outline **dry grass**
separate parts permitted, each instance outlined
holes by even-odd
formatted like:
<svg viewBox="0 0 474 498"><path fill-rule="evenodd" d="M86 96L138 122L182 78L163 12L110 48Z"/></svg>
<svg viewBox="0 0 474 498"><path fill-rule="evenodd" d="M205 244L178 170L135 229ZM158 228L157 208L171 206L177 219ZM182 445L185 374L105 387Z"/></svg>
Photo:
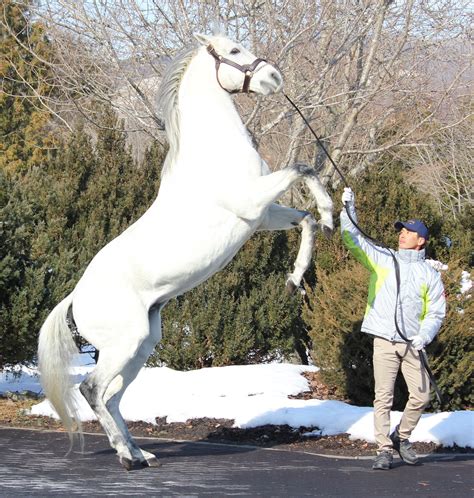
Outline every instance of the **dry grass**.
<svg viewBox="0 0 474 498"><path fill-rule="evenodd" d="M48 417L39 417L28 415L27 413L33 405L37 404L39 401L34 399L18 400L14 400L7 398L0 398L0 426L21 427L37 427L61 429L61 424L57 421Z"/></svg>

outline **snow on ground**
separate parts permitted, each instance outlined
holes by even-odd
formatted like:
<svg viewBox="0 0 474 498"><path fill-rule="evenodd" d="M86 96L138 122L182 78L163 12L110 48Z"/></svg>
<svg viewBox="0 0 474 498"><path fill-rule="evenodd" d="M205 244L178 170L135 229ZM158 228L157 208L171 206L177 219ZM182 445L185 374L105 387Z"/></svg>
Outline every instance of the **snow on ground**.
<svg viewBox="0 0 474 498"><path fill-rule="evenodd" d="M471 290L473 284L472 281L470 273L466 271L463 271L461 277L461 292L462 294L466 293Z"/></svg>
<svg viewBox="0 0 474 498"><path fill-rule="evenodd" d="M185 372L176 371L166 367L156 368L143 368L124 396L120 408L126 420L154 423L156 417L166 417L167 422L184 422L189 419L204 417L234 419L235 427L248 428L266 424L287 424L293 427L315 427L319 429L307 435L333 435L347 432L351 438L373 442L373 408L352 406L339 401L321 400L302 400L288 399L288 395L295 395L308 389L307 380L300 374L305 371L316 371L317 367L311 367L287 364L264 364L260 365L217 367ZM474 411L456 411L423 415L411 438L412 441L442 443L445 447L454 445L474 447ZM30 390L36 392L42 391L35 368L22 367L16 377L8 371L0 372L0 392ZM81 420L93 420L95 416L75 386ZM32 415L57 416L46 399L32 408ZM94 366L75 366L72 371L78 383ZM393 411L391 419L393 429L399 421L402 413Z"/></svg>

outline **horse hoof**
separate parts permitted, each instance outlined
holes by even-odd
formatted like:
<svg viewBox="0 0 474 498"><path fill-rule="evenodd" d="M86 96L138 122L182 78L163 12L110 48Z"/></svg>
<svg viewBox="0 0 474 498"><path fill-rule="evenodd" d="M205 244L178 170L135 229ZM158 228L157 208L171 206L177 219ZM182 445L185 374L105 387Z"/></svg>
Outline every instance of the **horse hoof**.
<svg viewBox="0 0 474 498"><path fill-rule="evenodd" d="M309 176L313 175L315 171L313 167L308 165L304 163L295 163L294 167L300 175L305 176Z"/></svg>
<svg viewBox="0 0 474 498"><path fill-rule="evenodd" d="M286 281L286 290L289 295L293 295L298 288L294 282L290 279Z"/></svg>
<svg viewBox="0 0 474 498"><path fill-rule="evenodd" d="M125 458L121 458L119 459L121 464L127 471L131 471L133 467L133 463L131 459Z"/></svg>
<svg viewBox="0 0 474 498"><path fill-rule="evenodd" d="M120 460L119 458L121 464L127 471L131 471L131 470L143 468L144 466L148 466L148 463L141 460L135 459L131 459L124 457L120 457Z"/></svg>
<svg viewBox="0 0 474 498"><path fill-rule="evenodd" d="M321 224L320 226L323 234L327 239L330 239L332 237L333 233L333 229L326 225Z"/></svg>
<svg viewBox="0 0 474 498"><path fill-rule="evenodd" d="M159 462L158 458L154 457L156 458L150 458L145 460L143 463L144 466L152 467L157 468L162 466L163 465Z"/></svg>

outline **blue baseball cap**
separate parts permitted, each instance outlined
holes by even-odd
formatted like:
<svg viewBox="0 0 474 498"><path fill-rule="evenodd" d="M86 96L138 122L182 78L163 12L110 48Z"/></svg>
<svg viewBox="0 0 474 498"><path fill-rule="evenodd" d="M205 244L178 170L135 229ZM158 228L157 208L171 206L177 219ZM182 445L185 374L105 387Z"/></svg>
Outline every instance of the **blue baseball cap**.
<svg viewBox="0 0 474 498"><path fill-rule="evenodd" d="M417 232L418 235L426 240L429 238L429 233L428 229L424 223L419 220L415 219L413 220L409 220L405 222L397 221L394 225L396 229L401 230L403 227L410 231Z"/></svg>

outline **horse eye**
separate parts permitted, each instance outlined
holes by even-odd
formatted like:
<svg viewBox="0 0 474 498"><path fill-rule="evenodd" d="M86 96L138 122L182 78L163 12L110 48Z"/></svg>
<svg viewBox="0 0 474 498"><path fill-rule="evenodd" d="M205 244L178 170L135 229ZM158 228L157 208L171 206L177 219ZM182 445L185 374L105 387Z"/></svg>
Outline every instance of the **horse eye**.
<svg viewBox="0 0 474 498"><path fill-rule="evenodd" d="M236 55L240 53L240 50L237 48L233 48L230 52L231 55Z"/></svg>

